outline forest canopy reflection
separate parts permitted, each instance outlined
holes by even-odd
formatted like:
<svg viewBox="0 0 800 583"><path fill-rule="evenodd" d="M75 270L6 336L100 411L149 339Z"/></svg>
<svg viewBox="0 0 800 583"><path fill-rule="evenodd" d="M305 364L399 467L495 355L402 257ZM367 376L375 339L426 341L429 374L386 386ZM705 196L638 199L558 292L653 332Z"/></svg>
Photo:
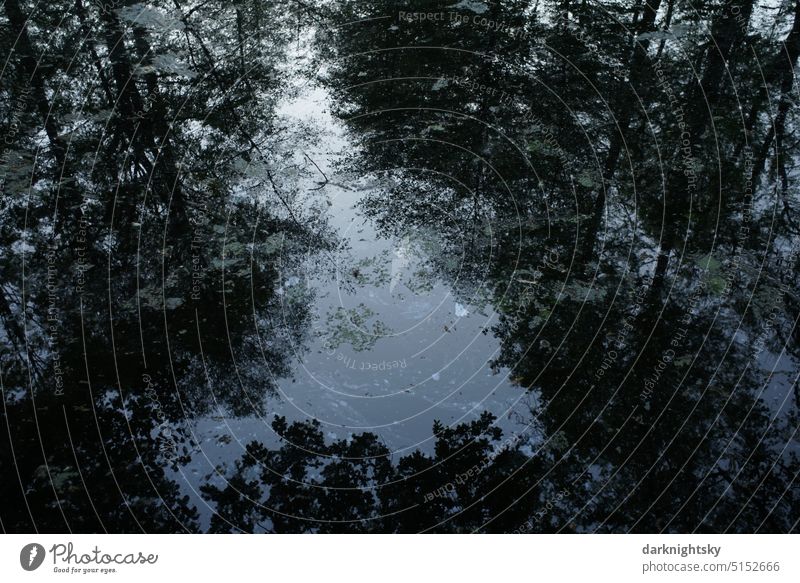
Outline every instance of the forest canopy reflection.
<svg viewBox="0 0 800 583"><path fill-rule="evenodd" d="M0 310L3 425L0 525L7 532L793 532L798 524L798 295L797 88L794 71L800 51L800 0L683 0L389 2L121 1L111 8L90 2L5 0L2 10L0 112L3 128ZM488 314L490 324L477 332L497 345L487 359L495 373L506 376L521 398L505 417L486 410L458 423L433 422L427 448L395 452L378 429L331 435L322 419L289 419L272 411L283 382L305 382L300 364L314 349L318 291L307 283L314 262L340 256L354 234L335 229L329 194L335 187L355 191L369 181L354 206L384 240L402 240L418 259L404 293L444 286L460 308ZM281 113L310 87L323 93L350 146L329 172L308 152L328 135L320 124ZM197 430L203 419L263 418L260 435L224 436L240 445L235 456L214 465ZM333 337L366 354L394 330L377 325L364 331L349 311L341 321L360 332ZM350 297L369 297L370 280L363 261L329 275ZM193 476L190 463L205 458L207 474Z"/></svg>

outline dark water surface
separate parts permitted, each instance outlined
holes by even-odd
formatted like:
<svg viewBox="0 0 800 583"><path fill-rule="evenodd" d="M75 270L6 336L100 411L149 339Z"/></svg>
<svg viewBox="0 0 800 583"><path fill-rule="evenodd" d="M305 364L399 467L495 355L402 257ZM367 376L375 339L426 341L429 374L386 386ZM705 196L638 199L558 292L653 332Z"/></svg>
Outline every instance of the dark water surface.
<svg viewBox="0 0 800 583"><path fill-rule="evenodd" d="M798 527L798 375L800 371L800 209L795 68L800 51L800 1L501 1L319 2L275 1L33 2L5 0L0 13L0 97L2 200L0 207L0 379L3 401L0 447L0 528L13 532L790 532Z"/></svg>

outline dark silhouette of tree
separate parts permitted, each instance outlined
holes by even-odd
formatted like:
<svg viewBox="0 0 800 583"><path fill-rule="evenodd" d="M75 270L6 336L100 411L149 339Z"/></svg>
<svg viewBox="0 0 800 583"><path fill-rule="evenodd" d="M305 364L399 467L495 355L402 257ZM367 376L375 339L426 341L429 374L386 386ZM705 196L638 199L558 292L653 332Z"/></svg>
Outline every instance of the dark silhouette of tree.
<svg viewBox="0 0 800 583"><path fill-rule="evenodd" d="M241 455L205 477L200 491L213 510L211 532L791 532L798 521L797 378L800 259L797 252L795 68L800 50L800 2L790 0L771 6L749 0L410 2L402 7L384 1L324 3L125 1L111 11L77 0L38 8L22 0L7 0L2 10L0 45L8 61L0 87L2 182L0 293L2 420L3 505L0 520L4 531L196 531L203 522L177 479L196 449L190 424L201 415L267 415L264 398L293 370L290 351L305 346L315 297L308 289L286 295L283 276L303 269L303 258L338 248L323 211L307 202L302 179L322 170L295 145L298 133L315 140L312 124L293 132L275 111L293 93L292 74L321 83L354 146L336 172L379 184L357 202L381 237L409 239L425 268L423 277L446 285L457 300L493 316L484 332L498 341L491 367L510 377L528 403L501 420L488 413L452 426L435 422L432 449L396 453L373 432L329 440L318 423L272 419L277 445L253 438ZM314 55L293 72L288 55L311 33Z"/></svg>
<svg viewBox="0 0 800 583"><path fill-rule="evenodd" d="M277 152L279 142L294 139L276 120L275 104L291 91L282 72L289 35L281 26L270 34L259 25L259 18L289 19L278 5L207 3L202 11L173 1L147 5L126 1L110 9L80 2L52 3L42 10L22 2L4 4L3 50L10 60L3 77L3 124L10 130L3 144L2 292L0 296L4 344L0 359L4 406L2 460L8 479L3 481L2 528L7 531L165 532L198 530L197 514L176 478L196 447L191 438L191 420L203 414L249 414L262 409L278 378L289 374L290 345L302 351L309 321L308 293L289 298L280 296L281 279L299 266L304 254L333 245L323 217L300 208L298 179L306 170ZM218 25L230 13L237 15L233 27ZM48 139L44 144L37 136L43 126Z"/></svg>

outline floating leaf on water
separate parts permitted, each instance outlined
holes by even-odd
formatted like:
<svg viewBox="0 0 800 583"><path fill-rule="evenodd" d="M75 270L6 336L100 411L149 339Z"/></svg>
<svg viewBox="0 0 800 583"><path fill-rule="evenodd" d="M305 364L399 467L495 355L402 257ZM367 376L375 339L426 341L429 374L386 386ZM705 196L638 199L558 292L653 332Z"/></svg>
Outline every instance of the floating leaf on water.
<svg viewBox="0 0 800 583"><path fill-rule="evenodd" d="M165 299L165 308L169 310L176 309L184 303L183 299L174 297Z"/></svg>
<svg viewBox="0 0 800 583"><path fill-rule="evenodd" d="M461 0L461 1L448 7L472 12L478 14L482 14L488 11L489 7L484 3L480 1L476 0Z"/></svg>
<svg viewBox="0 0 800 583"><path fill-rule="evenodd" d="M370 325L369 320L376 316L374 312L364 304L360 304L355 308L347 309L339 306L333 314L328 314L327 323L328 331L322 335L327 337L325 341L326 348L330 350L335 349L346 343L350 344L355 351L362 351L372 348L379 338L384 336L392 331L384 323L379 320Z"/></svg>

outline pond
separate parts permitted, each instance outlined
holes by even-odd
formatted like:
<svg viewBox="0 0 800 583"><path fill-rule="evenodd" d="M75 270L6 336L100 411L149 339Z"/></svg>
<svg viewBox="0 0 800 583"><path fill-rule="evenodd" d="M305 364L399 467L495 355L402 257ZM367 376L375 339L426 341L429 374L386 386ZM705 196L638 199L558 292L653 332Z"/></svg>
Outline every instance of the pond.
<svg viewBox="0 0 800 583"><path fill-rule="evenodd" d="M13 532L793 532L797 526L800 241L794 67L800 52L800 2L712 2L702 10L673 0L596 2L372 1L121 1L112 6L54 1L45 8L7 0L2 9L4 67L0 75L2 181L0 321L2 529Z"/></svg>

